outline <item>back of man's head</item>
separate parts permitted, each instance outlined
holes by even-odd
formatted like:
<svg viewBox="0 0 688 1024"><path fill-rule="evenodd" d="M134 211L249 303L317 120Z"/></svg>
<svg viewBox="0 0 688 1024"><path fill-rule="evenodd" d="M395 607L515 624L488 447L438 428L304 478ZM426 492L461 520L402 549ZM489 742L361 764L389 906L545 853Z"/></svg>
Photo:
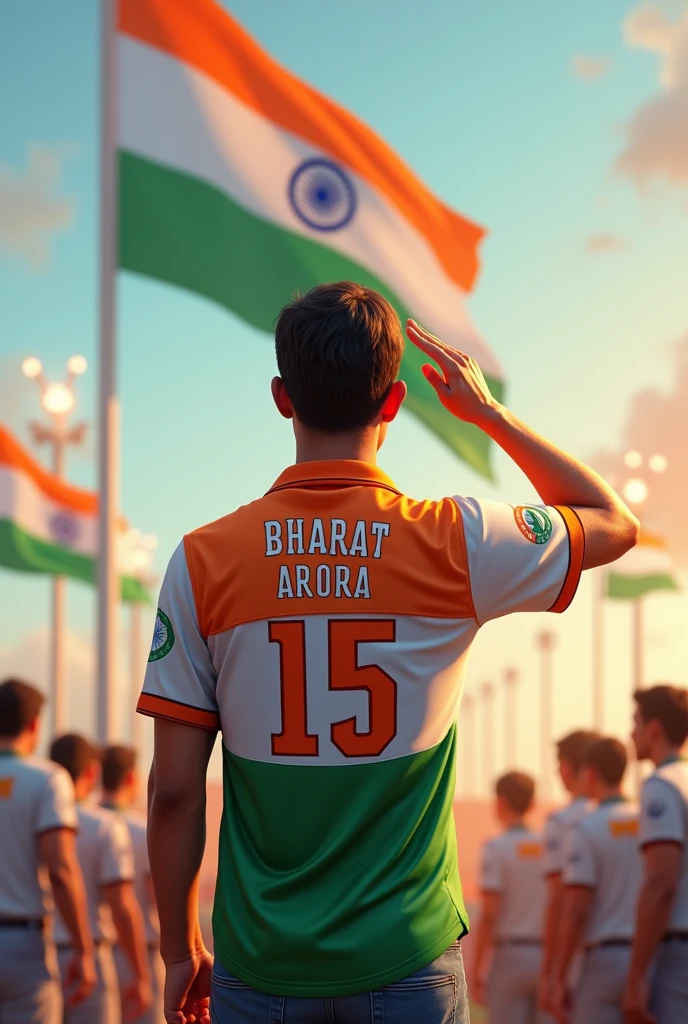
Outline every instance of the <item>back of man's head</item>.
<svg viewBox="0 0 688 1024"><path fill-rule="evenodd" d="M512 771L500 776L495 785L495 792L498 799L502 799L513 813L517 815L524 815L529 811L533 803L535 794L535 782L533 777L524 772Z"/></svg>
<svg viewBox="0 0 688 1024"><path fill-rule="evenodd" d="M50 749L50 759L65 768L75 783L81 777L88 767L102 758L98 747L80 734L74 733L68 733L55 738Z"/></svg>
<svg viewBox="0 0 688 1024"><path fill-rule="evenodd" d="M579 773L584 764L587 752L593 742L599 739L599 734L590 730L576 730L561 738L557 743L557 753L560 760L568 763L576 774Z"/></svg>
<svg viewBox="0 0 688 1024"><path fill-rule="evenodd" d="M35 723L45 702L43 694L32 685L18 678L9 678L0 683L0 739L14 739L18 737Z"/></svg>
<svg viewBox="0 0 688 1024"><path fill-rule="evenodd" d="M381 409L399 372L404 343L398 316L386 299L374 290L351 282L345 281L317 286L303 296L298 296L281 310L275 325L276 353L279 372L298 420L308 429L329 434L352 432L369 424Z"/></svg>
<svg viewBox="0 0 688 1024"><path fill-rule="evenodd" d="M624 744L612 737L602 737L592 742L587 749L583 761L585 767L593 770L603 784L610 787L616 787L621 784L627 767L628 757Z"/></svg>
<svg viewBox="0 0 688 1024"><path fill-rule="evenodd" d="M136 767L137 755L135 748L124 744L115 744L105 748L102 759L102 786L104 791L112 793L121 789L127 782Z"/></svg>
<svg viewBox="0 0 688 1024"><path fill-rule="evenodd" d="M634 692L634 698L641 716L645 723L653 721L658 722L667 740L672 746L682 747L688 737L688 689L663 684Z"/></svg>

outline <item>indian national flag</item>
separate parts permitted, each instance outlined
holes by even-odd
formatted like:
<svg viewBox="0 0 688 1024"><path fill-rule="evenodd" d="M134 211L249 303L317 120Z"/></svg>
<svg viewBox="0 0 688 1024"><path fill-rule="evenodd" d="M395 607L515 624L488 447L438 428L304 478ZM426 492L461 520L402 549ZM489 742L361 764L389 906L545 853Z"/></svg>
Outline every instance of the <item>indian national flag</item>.
<svg viewBox="0 0 688 1024"><path fill-rule="evenodd" d="M119 263L122 268L178 285L216 301L259 329L272 332L276 315L297 288L303 291L321 283L347 278L377 289L392 302L403 322L410 315L443 340L475 356L497 397L502 395L503 370L470 321L465 299L475 280L482 229L448 207L427 188L382 139L356 117L278 65L219 4L210 0L120 0L118 26L120 226ZM474 428L460 424L442 408L421 374L422 354L409 345L401 371L409 387L408 409L476 469L489 477L488 439Z"/></svg>
<svg viewBox="0 0 688 1024"><path fill-rule="evenodd" d="M610 598L619 599L637 599L652 591L663 590L678 590L675 568L663 538L642 531L637 545L614 563L607 577L607 593Z"/></svg>
<svg viewBox="0 0 688 1024"><path fill-rule="evenodd" d="M47 472L18 442L4 427L0 426L0 566L19 571L71 577L95 584L97 573L97 532L98 498L96 493L77 488ZM120 563L122 572L122 598L126 601L146 602L150 600L147 590L134 576L127 574L126 524L121 523Z"/></svg>

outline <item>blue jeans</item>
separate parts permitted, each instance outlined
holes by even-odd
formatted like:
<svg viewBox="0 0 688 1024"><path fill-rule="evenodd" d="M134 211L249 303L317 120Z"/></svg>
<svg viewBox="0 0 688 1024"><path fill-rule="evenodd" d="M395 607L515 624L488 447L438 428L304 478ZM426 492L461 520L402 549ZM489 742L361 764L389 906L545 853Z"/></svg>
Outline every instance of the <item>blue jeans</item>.
<svg viewBox="0 0 688 1024"><path fill-rule="evenodd" d="M287 997L264 994L247 986L226 972L216 959L213 971L211 998L211 1012L213 1024L469 1024L468 1000L462 954L457 941L432 963L404 979L374 991L353 995L329 997Z"/></svg>

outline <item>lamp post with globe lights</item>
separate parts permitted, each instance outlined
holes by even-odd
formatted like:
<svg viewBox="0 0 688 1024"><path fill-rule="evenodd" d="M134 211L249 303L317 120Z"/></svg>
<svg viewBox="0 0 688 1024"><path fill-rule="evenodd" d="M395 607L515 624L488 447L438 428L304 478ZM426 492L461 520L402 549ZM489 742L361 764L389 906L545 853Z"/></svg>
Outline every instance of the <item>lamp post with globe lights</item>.
<svg viewBox="0 0 688 1024"><path fill-rule="evenodd" d="M131 710L130 732L132 743L139 752L142 747L142 717L136 713L136 707L143 680L146 662L146 650L143 643L142 617L143 607L141 603L135 601L130 604L129 656L129 692L127 705ZM124 541L126 550L125 559L131 573L148 591L157 584L157 577L152 571L155 550L158 546L158 538L150 534L142 534L139 530L131 529L125 534Z"/></svg>
<svg viewBox="0 0 688 1024"><path fill-rule="evenodd" d="M88 427L84 421L70 427L70 416L76 405L75 380L87 370L87 361L82 355L74 355L67 361L67 375L64 381L49 382L46 378L40 360L30 356L22 363L22 371L26 377L35 380L40 390L41 407L49 418L48 424L31 420L29 426L34 443L38 445L48 444L51 448L51 467L55 477L64 478L68 446L82 444ZM53 734L63 731L68 718L64 649L66 614L66 582L63 577L55 576L53 582L50 676L52 702L51 719ZM68 545L74 540L72 524L59 515L51 519L50 526L57 544Z"/></svg>

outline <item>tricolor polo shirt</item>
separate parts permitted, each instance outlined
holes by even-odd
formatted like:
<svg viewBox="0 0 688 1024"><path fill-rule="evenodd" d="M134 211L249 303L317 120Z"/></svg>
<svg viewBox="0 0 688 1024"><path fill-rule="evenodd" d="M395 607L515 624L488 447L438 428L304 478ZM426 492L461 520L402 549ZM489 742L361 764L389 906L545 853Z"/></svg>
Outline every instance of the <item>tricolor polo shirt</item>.
<svg viewBox="0 0 688 1024"><path fill-rule="evenodd" d="M227 971L263 992L300 996L328 996L372 990L410 974L433 960L468 929L457 864L453 803L457 741L456 724L470 647L481 624L514 611L563 611L573 598L582 567L584 538L580 521L572 509L496 503L461 497L422 502L406 496L375 465L347 460L304 463L288 468L265 496L186 536L167 567L139 712L222 732L224 767L224 804L214 916L215 953Z"/></svg>

